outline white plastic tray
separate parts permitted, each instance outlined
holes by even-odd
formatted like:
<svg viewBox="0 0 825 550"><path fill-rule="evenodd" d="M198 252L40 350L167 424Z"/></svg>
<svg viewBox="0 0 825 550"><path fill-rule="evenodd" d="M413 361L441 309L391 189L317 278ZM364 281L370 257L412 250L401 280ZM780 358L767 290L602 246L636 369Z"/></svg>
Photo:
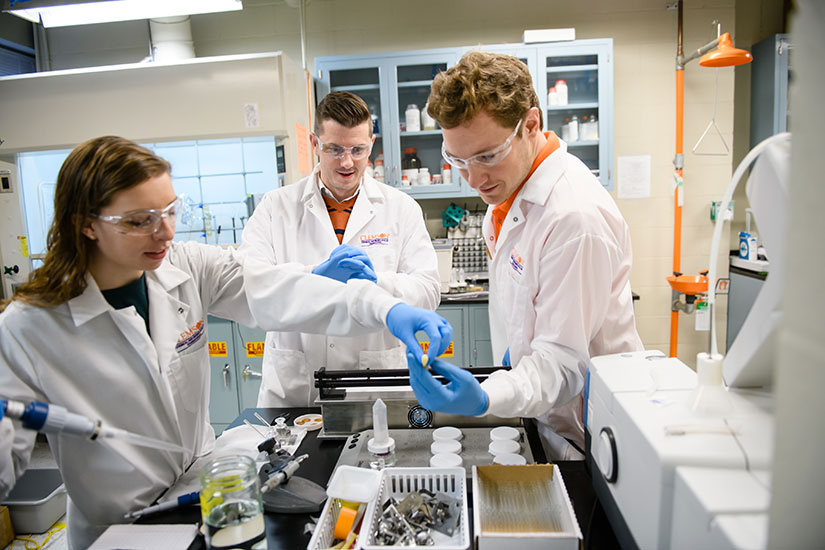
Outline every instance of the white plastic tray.
<svg viewBox="0 0 825 550"><path fill-rule="evenodd" d="M367 550L383 550L389 548L409 548L421 550L464 550L470 548L470 536L468 520L466 477L466 469L460 468L387 468L382 471L382 477L377 497L369 504L364 517L365 529L362 525L361 536L362 549ZM461 500L462 508L457 530L449 539L440 533L433 533L434 546L376 546L374 538L377 522L382 513L384 503L391 497L401 500L410 493L421 489L425 489Z"/></svg>

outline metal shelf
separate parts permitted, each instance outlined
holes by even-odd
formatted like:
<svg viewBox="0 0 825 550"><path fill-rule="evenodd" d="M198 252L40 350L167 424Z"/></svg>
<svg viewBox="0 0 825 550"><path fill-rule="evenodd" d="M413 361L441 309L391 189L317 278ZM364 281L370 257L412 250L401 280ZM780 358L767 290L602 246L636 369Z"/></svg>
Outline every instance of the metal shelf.
<svg viewBox="0 0 825 550"><path fill-rule="evenodd" d="M581 147L594 146L598 146L600 142L597 140L592 140L590 141L579 141L567 142L568 147Z"/></svg>
<svg viewBox="0 0 825 550"><path fill-rule="evenodd" d="M587 64L585 65L573 65L552 67L548 67L546 70L547 73L569 73L573 72L598 71L598 64Z"/></svg>
<svg viewBox="0 0 825 550"><path fill-rule="evenodd" d="M351 91L349 92L372 90L380 90L379 84L363 84L361 85L357 85L335 86L330 88L331 91Z"/></svg>
<svg viewBox="0 0 825 550"><path fill-rule="evenodd" d="M595 109L599 108L598 102L588 102L586 103L574 103L565 105L551 106L547 106L547 111L565 111L572 110Z"/></svg>
<svg viewBox="0 0 825 550"><path fill-rule="evenodd" d="M414 132L410 132L404 131L399 133L401 137L414 137L437 136L442 136L442 129L437 129L435 130L426 130Z"/></svg>
<svg viewBox="0 0 825 550"><path fill-rule="evenodd" d="M433 80L423 80L421 81L417 81L399 82L397 85L398 88L402 88L425 87L431 87Z"/></svg>

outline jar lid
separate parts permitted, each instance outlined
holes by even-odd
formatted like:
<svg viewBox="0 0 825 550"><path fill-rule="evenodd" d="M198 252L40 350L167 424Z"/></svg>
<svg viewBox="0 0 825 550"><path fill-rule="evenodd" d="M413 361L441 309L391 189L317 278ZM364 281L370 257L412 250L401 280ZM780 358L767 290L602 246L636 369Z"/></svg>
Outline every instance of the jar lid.
<svg viewBox="0 0 825 550"><path fill-rule="evenodd" d="M556 81L555 85L557 86L561 84L566 86L566 81L562 79L560 79Z"/></svg>
<svg viewBox="0 0 825 550"><path fill-rule="evenodd" d="M506 465L524 465L527 463L526 458L520 455L514 454L504 453L496 456L493 460L493 464Z"/></svg>
<svg viewBox="0 0 825 550"><path fill-rule="evenodd" d="M462 438L462 434L461 430L455 427L445 426L434 430L432 435L434 440L444 440L442 439L458 440Z"/></svg>
<svg viewBox="0 0 825 550"><path fill-rule="evenodd" d="M417 151L417 149L412 147L408 147L403 149L404 154L415 154Z"/></svg>
<svg viewBox="0 0 825 550"><path fill-rule="evenodd" d="M439 453L431 457L429 462L431 467L440 468L445 468L458 467L462 466L463 462L462 458L458 455L453 453Z"/></svg>
<svg viewBox="0 0 825 550"><path fill-rule="evenodd" d="M407 107L408 111L410 109L418 109L417 105L415 104L408 104Z"/></svg>
<svg viewBox="0 0 825 550"><path fill-rule="evenodd" d="M490 434L490 440L511 440L516 441L520 439L520 432L516 428L509 426L501 426L491 429Z"/></svg>
<svg viewBox="0 0 825 550"><path fill-rule="evenodd" d="M518 454L520 451L520 446L518 442L511 440L492 440L488 447L488 452L495 456L508 453L513 454Z"/></svg>
<svg viewBox="0 0 825 550"><path fill-rule="evenodd" d="M462 449L461 443L456 440L448 440L436 440L431 444L430 449L432 454L448 453L459 454Z"/></svg>

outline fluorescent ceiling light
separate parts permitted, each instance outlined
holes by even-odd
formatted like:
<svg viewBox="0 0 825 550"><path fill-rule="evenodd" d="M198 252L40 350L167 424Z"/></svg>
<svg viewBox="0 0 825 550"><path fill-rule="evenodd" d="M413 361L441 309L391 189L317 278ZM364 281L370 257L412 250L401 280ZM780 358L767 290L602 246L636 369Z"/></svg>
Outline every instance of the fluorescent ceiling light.
<svg viewBox="0 0 825 550"><path fill-rule="evenodd" d="M16 9L6 11L36 23L42 23L44 27L57 27L165 17L242 10L242 0L109 0L38 8ZM25 5L22 1L17 3Z"/></svg>

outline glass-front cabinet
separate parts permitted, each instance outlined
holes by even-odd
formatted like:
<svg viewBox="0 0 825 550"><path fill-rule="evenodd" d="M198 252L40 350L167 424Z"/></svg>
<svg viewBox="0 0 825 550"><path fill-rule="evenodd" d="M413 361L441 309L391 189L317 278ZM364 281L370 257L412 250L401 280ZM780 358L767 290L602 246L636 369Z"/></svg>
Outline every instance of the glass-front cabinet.
<svg viewBox="0 0 825 550"><path fill-rule="evenodd" d="M433 78L457 62L463 54L475 48L514 55L526 63L531 74L543 114L545 130L552 130L568 143L569 151L583 161L606 188L612 189L612 110L613 76L611 38L555 43L533 44L505 44L363 55L316 57L316 101L331 91L350 91L364 98L375 118L374 126L377 136L371 159L380 178L383 171L384 182L404 190L417 198L449 198L476 195L455 169L446 171L441 155L442 133L437 124L426 115L426 104Z"/></svg>
<svg viewBox="0 0 825 550"><path fill-rule="evenodd" d="M451 169L445 176L441 155L442 131L426 113L426 103L434 76L455 63L456 51L435 53L417 52L401 55L340 56L316 58L316 101L331 91L349 91L363 98L374 116L373 127L376 139L370 159L374 168L376 179L409 192L412 196L461 196L461 177Z"/></svg>

